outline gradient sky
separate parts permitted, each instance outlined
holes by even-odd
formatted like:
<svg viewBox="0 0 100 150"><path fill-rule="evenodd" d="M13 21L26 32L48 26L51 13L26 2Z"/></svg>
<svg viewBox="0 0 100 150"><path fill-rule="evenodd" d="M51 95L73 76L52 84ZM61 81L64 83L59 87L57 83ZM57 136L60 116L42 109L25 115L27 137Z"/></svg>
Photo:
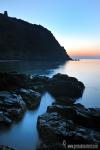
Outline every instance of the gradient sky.
<svg viewBox="0 0 100 150"><path fill-rule="evenodd" d="M66 51L72 56L100 56L100 0L0 0L0 11L2 14L4 10L7 10L10 16L23 19L34 24L40 24L49 29L54 35L61 45L65 47Z"/></svg>

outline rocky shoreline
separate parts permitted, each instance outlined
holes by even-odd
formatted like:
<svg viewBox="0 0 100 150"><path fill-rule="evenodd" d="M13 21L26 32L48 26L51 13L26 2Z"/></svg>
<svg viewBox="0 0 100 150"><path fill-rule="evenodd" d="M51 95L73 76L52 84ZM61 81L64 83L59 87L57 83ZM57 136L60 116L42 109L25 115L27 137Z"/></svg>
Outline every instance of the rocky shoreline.
<svg viewBox="0 0 100 150"><path fill-rule="evenodd" d="M100 129L99 131L100 125L99 121L100 119L100 109L86 109L83 105L79 104L74 104L65 106L65 104L58 104L56 103L49 107L48 106L47 112L44 114L38 117L38 128L42 142L40 146L39 150L46 150L50 149L51 150L56 148L57 149L67 149L65 148L64 148L63 141L66 141L67 144L100 144ZM58 147L57 145L58 142Z"/></svg>
<svg viewBox="0 0 100 150"><path fill-rule="evenodd" d="M2 129L2 127L7 127L11 126L14 121L19 121L23 116L25 111L28 109L34 110L35 109L39 106L41 99L42 94L46 91L47 91L55 98L55 102L50 106L47 108L47 112L44 114L38 117L37 124L37 126L41 140L41 143L37 150L46 150L51 149L49 150L62 149L66 149L63 144L63 141L66 141L67 144L85 144L99 144L100 142L100 128L99 130L100 124L99 122L100 118L100 109L86 108L82 105L78 103L78 104L75 103L78 98L82 96L85 87L84 84L73 77L69 77L68 75L57 74L55 75L51 78L44 76L36 76L21 74L14 72L10 73L0 73L0 129ZM0 149L5 149L1 145Z"/></svg>

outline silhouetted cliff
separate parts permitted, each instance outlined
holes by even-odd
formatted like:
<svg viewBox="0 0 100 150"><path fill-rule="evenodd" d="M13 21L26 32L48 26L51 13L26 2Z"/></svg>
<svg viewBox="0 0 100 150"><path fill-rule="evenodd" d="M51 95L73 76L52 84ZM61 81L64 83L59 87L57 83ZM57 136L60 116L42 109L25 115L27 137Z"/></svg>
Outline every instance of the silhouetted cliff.
<svg viewBox="0 0 100 150"><path fill-rule="evenodd" d="M29 23L20 19L13 18L9 17L8 16L7 12L5 11L4 15L0 13L0 59L4 60L5 59L9 59L28 60L57 60L55 61L69 60L71 59L67 54L64 48L60 46L60 45L51 32L45 28L43 26Z"/></svg>

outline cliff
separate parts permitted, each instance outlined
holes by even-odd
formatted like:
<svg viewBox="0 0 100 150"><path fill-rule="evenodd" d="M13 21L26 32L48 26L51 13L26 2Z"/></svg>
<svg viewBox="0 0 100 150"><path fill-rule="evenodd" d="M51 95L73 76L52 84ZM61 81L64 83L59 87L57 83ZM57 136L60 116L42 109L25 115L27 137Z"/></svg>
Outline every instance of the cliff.
<svg viewBox="0 0 100 150"><path fill-rule="evenodd" d="M27 22L20 19L13 18L8 16L6 11L4 14L1 14L0 12L0 60L13 60L17 59L18 60L49 60L60 61L69 60L71 59L66 52L64 48L60 46L60 45L51 32L47 29L40 25L32 24Z"/></svg>

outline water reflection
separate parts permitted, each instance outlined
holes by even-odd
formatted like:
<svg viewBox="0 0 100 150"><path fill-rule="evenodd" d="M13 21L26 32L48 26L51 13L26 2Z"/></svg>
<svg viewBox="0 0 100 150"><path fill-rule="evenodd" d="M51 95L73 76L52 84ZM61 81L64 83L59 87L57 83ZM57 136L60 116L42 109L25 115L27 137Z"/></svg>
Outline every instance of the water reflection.
<svg viewBox="0 0 100 150"><path fill-rule="evenodd" d="M52 62L48 61L49 62L45 61L0 61L0 72L13 72L15 71L20 73L31 74L37 74L46 75L51 74L52 70L53 69L57 69L59 66L64 64L65 63L60 63L56 61L57 62L50 61Z"/></svg>
<svg viewBox="0 0 100 150"><path fill-rule="evenodd" d="M80 61L69 61L63 65L58 68L59 69L54 69L52 72L51 76L52 76L57 73L69 74L67 75L72 76L73 76L77 78L78 80L82 81L85 85L85 90L83 94L82 98L78 99L81 101L78 101L87 107L100 107L100 78L99 80L100 76L100 60L82 60Z"/></svg>
<svg viewBox="0 0 100 150"><path fill-rule="evenodd" d="M18 62L20 61L12 62L0 62L0 71L6 72L9 71L9 72L16 71L21 73L34 74L38 74L52 76L57 73L69 74L67 75L72 76L73 76L77 78L84 83L86 87L82 97L79 101L79 102L83 104L87 107L100 107L100 79L99 81L100 73L100 60L83 60L81 61L69 61L63 64L58 65L60 64L57 62ZM27 111L22 120L18 123L13 124L11 128L8 130L4 132L5 131L0 131L0 144L9 145L16 148L16 150L35 150L39 140L39 138L37 130L37 117L42 114L46 112L47 106L51 105L54 100L52 96L47 93L45 93L42 98L41 102L38 108L34 111Z"/></svg>
<svg viewBox="0 0 100 150"><path fill-rule="evenodd" d="M36 61L5 61L7 62L1 61L0 64L0 71L5 72L9 72L16 71L21 73L32 74L46 75L50 77L52 77L54 74L59 73L68 74L69 76L73 76L77 78L84 83L86 87L82 98L80 102L84 104L87 107L99 107L100 105L100 100L99 102L100 94L100 79L99 81L100 73L100 60L90 60L86 59L88 60L74 61L69 61L62 63L62 64L58 62Z"/></svg>
<svg viewBox="0 0 100 150"><path fill-rule="evenodd" d="M79 101L87 107L100 107L100 99L99 101L100 95L100 79L99 81L100 73L100 60L90 60L86 59L88 60L74 61L69 61L62 63L62 64L58 62L36 61L9 61L3 62L5 61L0 62L0 71L5 72L9 72L16 71L21 73L32 74L46 75L50 77L52 77L54 74L59 73L68 74L69 76L73 76L77 78L85 84L85 91L84 91L82 99Z"/></svg>

